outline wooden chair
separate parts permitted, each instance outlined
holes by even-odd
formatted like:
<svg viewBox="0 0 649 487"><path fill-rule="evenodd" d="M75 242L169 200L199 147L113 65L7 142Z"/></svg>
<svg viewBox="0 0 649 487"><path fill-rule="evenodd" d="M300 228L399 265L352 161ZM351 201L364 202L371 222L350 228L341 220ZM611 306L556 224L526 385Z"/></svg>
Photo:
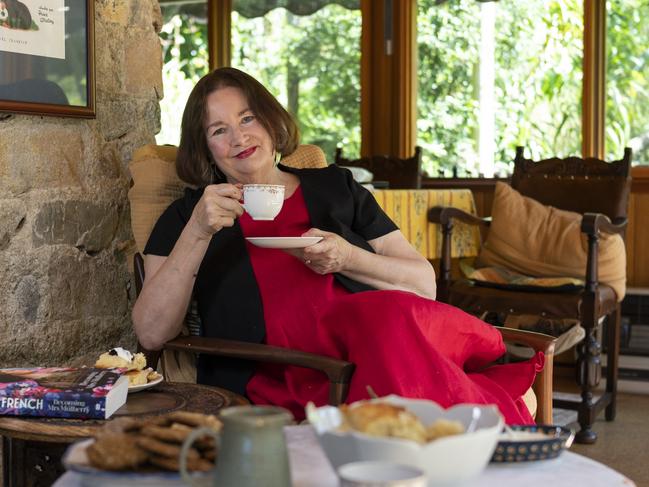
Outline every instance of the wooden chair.
<svg viewBox="0 0 649 487"><path fill-rule="evenodd" d="M130 165L133 183L128 195L131 205L132 225L138 251L133 259L136 293L140 293L145 277L144 264L141 252L158 217L173 200L180 197L186 184L178 178L175 172L175 162L176 148L172 146L161 146L147 145L137 150ZM164 350L187 352L190 354L199 353L242 359L307 367L323 372L330 381L329 402L334 405L342 403L346 397L352 373L355 367L351 362L304 352L265 345L197 336L200 330L196 330L195 334L181 335L165 344ZM295 152L282 160L283 164L295 167L326 167L327 162L321 149L312 145L301 145ZM144 350L140 345L138 349L146 354L148 364L156 367L163 351Z"/></svg>
<svg viewBox="0 0 649 487"><path fill-rule="evenodd" d="M515 165L511 186L520 193L545 205L582 214L581 232L587 236L588 246L583 289L571 292L517 290L480 286L466 279L452 280L450 246L454 219L474 225L481 225L486 232L490 226L490 219L481 219L457 209L445 207L432 208L429 212L429 221L440 224L443 232L442 254L438 282L438 298L474 314L494 313L536 315L548 318L566 318L579 319L587 334L577 350L576 380L581 389L581 400L554 399L554 407L577 410L580 429L575 439L582 443L594 443L597 437L591 428L598 413L606 407L605 418L610 421L615 419L620 319L620 305L612 288L598 281L598 241L601 233L623 234L626 224L630 179L631 149L625 149L623 159L610 163L592 158L584 159L573 157L562 159L554 158L535 162L524 157L522 146L516 149ZM608 317L606 390L597 401L592 394L601 377L600 346L596 334L597 325L603 317Z"/></svg>
<svg viewBox="0 0 649 487"><path fill-rule="evenodd" d="M355 365L346 361L294 350L260 344L188 335L181 335L165 344L164 350L203 353L233 358L302 366L322 371L330 380L329 402L333 405L341 404L346 398ZM175 148L148 145L136 152L130 166L134 184L128 194L131 203L132 223L137 247L141 251L155 222L151 213L161 213L171 201L180 195L185 184L179 180L172 169L175 156ZM537 404L536 417L539 422L550 423L552 415L551 393L552 389L552 358L554 347L554 339L546 335L509 329L501 329L504 339L509 342L519 343L546 354L546 366L544 372L538 376L534 386ZM311 149L300 146L296 155L283 163L297 167L307 161L310 167L323 167L327 164L320 149ZM133 258L136 291L139 296L145 276L142 254L138 251ZM142 350L147 355L147 363L157 366L162 351ZM146 193L162 193L168 201L163 209L158 198L147 197ZM151 167L152 173L141 166Z"/></svg>
<svg viewBox="0 0 649 487"><path fill-rule="evenodd" d="M421 147L415 147L415 154L411 157L403 159L384 155L365 157L353 160L343 157L341 148L337 148L335 154L335 163L340 166L352 166L364 168L372 172L376 181L389 181L389 189L420 189L422 177L421 164Z"/></svg>

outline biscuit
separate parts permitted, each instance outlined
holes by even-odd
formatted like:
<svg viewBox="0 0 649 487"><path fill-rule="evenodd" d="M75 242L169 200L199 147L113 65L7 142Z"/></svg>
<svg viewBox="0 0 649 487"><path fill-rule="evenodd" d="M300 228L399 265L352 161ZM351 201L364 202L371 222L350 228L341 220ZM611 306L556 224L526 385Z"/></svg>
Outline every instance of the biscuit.
<svg viewBox="0 0 649 487"><path fill-rule="evenodd" d="M88 447L88 457L92 466L103 470L123 470L148 471L152 468L177 471L181 444L197 426L220 427L221 423L215 416L197 413L176 412L148 418L144 420L135 417L114 419L103 426L94 443ZM188 469L194 471L206 471L212 469L217 455L214 438L208 435L196 439L187 455Z"/></svg>
<svg viewBox="0 0 649 487"><path fill-rule="evenodd" d="M212 448L201 452L203 458L213 463L216 461L217 453L216 449Z"/></svg>
<svg viewBox="0 0 649 487"><path fill-rule="evenodd" d="M138 436L136 440L137 445L148 452L170 458L177 458L180 453L181 447L175 444L166 443L157 439L145 436ZM187 459L196 459L200 458L199 452L193 448L189 448L187 454Z"/></svg>
<svg viewBox="0 0 649 487"><path fill-rule="evenodd" d="M207 415L199 413L183 411L176 411L168 414L168 416L171 420L194 427L204 426L209 427L217 431L221 430L222 422L213 415Z"/></svg>
<svg viewBox="0 0 649 487"><path fill-rule="evenodd" d="M182 443L192 431L191 428L184 429L169 427L163 427L151 425L147 425L141 429L141 433L146 436L163 441L166 441L174 443Z"/></svg>
<svg viewBox="0 0 649 487"><path fill-rule="evenodd" d="M148 457L147 453L136 445L133 436L123 433L103 433L88 447L86 451L91 464L99 469L115 471L126 470L132 469L141 465L147 461Z"/></svg>
<svg viewBox="0 0 649 487"><path fill-rule="evenodd" d="M151 463L166 470L173 471L179 471L180 466L178 458L156 457L152 457L150 460ZM193 459L187 458L187 469L190 471L195 471L206 472L212 470L214 464L207 460L201 458Z"/></svg>

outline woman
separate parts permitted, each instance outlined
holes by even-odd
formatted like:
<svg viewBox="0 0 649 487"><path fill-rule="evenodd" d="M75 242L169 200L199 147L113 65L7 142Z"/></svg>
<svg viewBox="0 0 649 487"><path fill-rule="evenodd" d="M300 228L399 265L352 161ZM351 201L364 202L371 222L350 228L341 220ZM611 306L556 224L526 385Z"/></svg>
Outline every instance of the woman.
<svg viewBox="0 0 649 487"><path fill-rule="evenodd" d="M445 407L459 402L496 403L510 423L533 422L520 398L544 362L542 355L522 364L494 367L478 372L505 352L499 333L488 325L452 307L435 302L435 283L433 267L412 247L367 191L354 182L349 172L332 165L324 169L292 169L276 163L280 155L290 154L299 144L296 123L267 90L251 76L233 68L219 68L201 79L191 92L183 117L177 167L180 178L199 187L172 204L157 222L145 250L146 281L132 312L135 330L143 347L156 350L179 333L193 291L196 297L204 335L271 344L342 358L357 364L347 401L366 398L368 384L380 395L392 393L434 399ZM302 417L305 402L326 403L328 386L322 373L295 367L265 365L201 356L198 362L198 382L216 385L247 394L253 402L282 405ZM242 185L252 183L280 184L285 186L285 204L274 221L253 221L241 206ZM257 248L244 240L244 236L322 236L322 241L298 251Z"/></svg>

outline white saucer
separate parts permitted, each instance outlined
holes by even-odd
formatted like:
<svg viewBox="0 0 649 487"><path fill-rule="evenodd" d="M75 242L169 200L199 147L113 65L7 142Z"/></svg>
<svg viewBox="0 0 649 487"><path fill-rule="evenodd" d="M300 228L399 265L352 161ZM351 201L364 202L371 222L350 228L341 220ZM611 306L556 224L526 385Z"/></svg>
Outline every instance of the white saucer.
<svg viewBox="0 0 649 487"><path fill-rule="evenodd" d="M315 237L247 237L246 240L256 246L265 248L290 249L303 248L314 244L320 241L324 237L319 236Z"/></svg>
<svg viewBox="0 0 649 487"><path fill-rule="evenodd" d="M158 384L161 383L164 378L161 374L160 377L146 383L147 384L142 384L130 386L128 388L128 393L133 393L137 392L153 387Z"/></svg>

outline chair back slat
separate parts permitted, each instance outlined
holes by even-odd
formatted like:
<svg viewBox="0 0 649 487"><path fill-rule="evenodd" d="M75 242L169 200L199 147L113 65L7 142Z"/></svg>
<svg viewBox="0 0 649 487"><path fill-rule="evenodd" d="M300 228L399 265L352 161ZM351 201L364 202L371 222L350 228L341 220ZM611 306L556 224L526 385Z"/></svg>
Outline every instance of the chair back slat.
<svg viewBox="0 0 649 487"><path fill-rule="evenodd" d="M400 158L382 155L359 158L354 160L343 157L341 148L337 148L335 154L335 163L340 166L347 166L360 167L369 170L373 175L375 181L388 181L390 189L420 189L422 177L421 164L421 147L415 147L415 153L412 157L404 158Z"/></svg>
<svg viewBox="0 0 649 487"><path fill-rule="evenodd" d="M594 212L605 214L613 220L626 218L630 188L631 149L625 149L623 158L617 161L609 162L594 158L569 157L564 159L556 158L534 161L524 157L522 147L517 147L511 186L523 195L534 199L545 205L549 205L564 210L581 213Z"/></svg>

